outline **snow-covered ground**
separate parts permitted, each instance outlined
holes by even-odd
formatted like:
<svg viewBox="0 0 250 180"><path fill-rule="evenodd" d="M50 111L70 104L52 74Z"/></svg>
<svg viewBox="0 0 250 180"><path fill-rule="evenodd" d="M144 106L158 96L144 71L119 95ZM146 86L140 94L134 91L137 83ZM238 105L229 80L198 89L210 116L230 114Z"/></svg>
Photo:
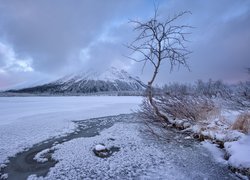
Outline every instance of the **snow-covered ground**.
<svg viewBox="0 0 250 180"><path fill-rule="evenodd" d="M102 131L99 135L92 137L77 138L54 146L55 151L52 156L55 160L59 161L55 166L51 168L48 174L45 178L34 175L29 176L29 180L44 179L52 180L57 179L144 179L217 179L237 179L235 175L228 170L226 165L221 165L213 160L209 152L194 139L186 138L186 135L174 130L168 130L165 135L170 141L160 141L151 135L145 133L143 124L138 121L138 117L131 116L123 117L122 122L116 123L111 127ZM99 144L104 144L107 149L114 146L120 148L118 152L114 152L111 157L105 158L97 157L92 150Z"/></svg>
<svg viewBox="0 0 250 180"><path fill-rule="evenodd" d="M217 162L224 164L226 164L236 171L249 176L250 171L250 132L243 132L236 129L232 129L233 125L242 113L242 111L230 110L226 110L224 109L218 117L215 117L210 120L206 121L206 123L198 123L188 128L191 132L198 134L205 139L208 139L201 143L206 148L212 153ZM249 126L250 124L245 123L242 127L245 126ZM182 123L184 121L179 119L178 123ZM220 145L223 145L223 149L219 148ZM248 112L247 110L244 112ZM247 128L250 129L250 127Z"/></svg>
<svg viewBox="0 0 250 180"><path fill-rule="evenodd" d="M8 156L14 156L16 153L28 148L37 143L52 137L62 135L71 132L75 129L75 124L71 121L76 120L82 120L92 118L129 113L133 110L137 109L141 101L141 97L117 97L108 96L84 97L78 96L80 97L0 97L0 164L6 162Z"/></svg>
<svg viewBox="0 0 250 180"><path fill-rule="evenodd" d="M230 126L239 113L228 112L222 114L228 122L228 124L221 123L220 119L215 119L201 132L201 127L196 125L192 127L193 132L197 131L206 136L225 142L225 150L218 149L216 145L208 141L201 144L194 140L189 136L185 137L179 132L175 132L167 131L168 142L159 143L156 139L144 138L147 136L141 134L141 125L137 118L128 116L127 120L123 117L121 121L117 120L114 126L101 132L101 134L93 137L77 138L58 145L53 145L54 151L52 157L59 162L51 169L45 179L78 179L87 178L102 179L117 178L123 179L126 177L142 179L194 179L235 178L227 168L227 165L241 169L250 168L250 162L249 155L250 149L249 136L239 132L230 130ZM108 96L82 97L0 97L0 169L4 167L3 163L7 162L8 157L13 156L17 153L29 148L38 143L53 137L61 136L71 132L77 132L77 125L72 121L83 121L85 125L91 118L96 118L100 117L131 113L132 111L137 109L142 99L141 97L119 97ZM104 143L106 147L116 146L120 148L119 152L115 152L111 157L102 159L95 156L92 150L96 145ZM45 149L37 153L34 159L41 163L48 161L46 154L52 149ZM225 151L229 154L229 161L224 160ZM37 179L34 174L30 179ZM209 152L214 155L214 161L213 159ZM92 122L97 122L92 119Z"/></svg>
<svg viewBox="0 0 250 180"><path fill-rule="evenodd" d="M235 167L240 169L249 168L250 168L250 135L240 138L238 141L229 142L225 143L225 148L227 152L230 156L228 161L230 166Z"/></svg>

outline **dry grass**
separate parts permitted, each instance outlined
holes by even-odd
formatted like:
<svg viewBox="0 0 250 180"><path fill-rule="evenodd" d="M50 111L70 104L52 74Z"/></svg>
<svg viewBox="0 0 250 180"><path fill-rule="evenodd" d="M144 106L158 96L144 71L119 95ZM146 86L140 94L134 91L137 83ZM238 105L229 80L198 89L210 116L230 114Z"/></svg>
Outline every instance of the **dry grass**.
<svg viewBox="0 0 250 180"><path fill-rule="evenodd" d="M233 131L234 130L238 130L242 132L248 134L246 133L250 133L250 111L246 112L245 112L239 115L236 120L232 126Z"/></svg>
<svg viewBox="0 0 250 180"><path fill-rule="evenodd" d="M167 97L163 97L159 98L159 102L158 103L161 108L163 112L170 115L173 119L185 119L198 122L203 121L207 121L211 119L212 117L219 116L220 112L220 108L210 99L205 97L185 96L165 96Z"/></svg>

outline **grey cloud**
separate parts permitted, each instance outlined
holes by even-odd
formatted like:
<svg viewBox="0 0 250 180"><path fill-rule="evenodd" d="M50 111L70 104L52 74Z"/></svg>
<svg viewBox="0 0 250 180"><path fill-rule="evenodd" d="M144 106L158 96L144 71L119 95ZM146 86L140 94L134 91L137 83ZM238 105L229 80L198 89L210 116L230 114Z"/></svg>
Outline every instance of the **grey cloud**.
<svg viewBox="0 0 250 180"><path fill-rule="evenodd" d="M63 67L72 61L78 61L78 59L70 59L75 54L79 53L80 49L88 46L101 33L106 25L121 15L129 8L133 8L139 1L134 2L132 1L117 1L113 0L105 1L76 1L58 0L52 1L48 0L40 1L26 0L22 1L16 0L11 0L9 1L1 1L0 12L0 16L3 17L3 23L1 29L1 33L13 46L16 52L20 56L31 56L34 68L41 71L50 72Z"/></svg>
<svg viewBox="0 0 250 180"><path fill-rule="evenodd" d="M103 1L95 0L88 1L68 0L43 0L39 1L27 0L0 0L0 43L7 42L14 51L16 59L24 59L30 57L32 61L31 65L37 75L36 76L47 74L52 76L57 75L62 75L68 72L77 70L93 68L101 71L113 65L117 65L121 68L127 69L132 73L140 76L146 81L150 75L151 70L149 65L146 67L142 75L141 70L142 64L132 62L122 55L128 55L128 51L122 44L132 42L134 34L131 25L127 23L129 19L146 19L153 14L153 1L133 0L124 1L112 0ZM190 10L193 14L184 17L178 23L186 23L195 27L191 30L193 34L189 38L191 42L187 44L193 52L189 60L191 72L183 68L175 70L169 75L169 66L167 62L162 66L160 75L158 79L158 83L165 83L171 81L191 82L200 79L206 79L211 77L217 79L234 80L245 79L249 76L244 73L244 67L250 64L249 44L250 40L250 2L247 0L236 1L232 0L223 0L219 1L215 0L207 1L194 0L190 1L178 0L171 0L167 1L159 0L160 7L159 12L162 17L167 17L181 11ZM3 65L4 54L0 55L0 69ZM31 71L28 75L23 75L24 79L32 78ZM8 77L10 83L11 76L10 74Z"/></svg>
<svg viewBox="0 0 250 180"><path fill-rule="evenodd" d="M238 1L229 0L217 1L214 0L210 1L201 1L197 0L189 1L184 1L178 0L176 1L170 1L166 3L164 7L160 9L162 14L165 12L166 17L170 11L173 14L181 11L188 10L192 12L192 15L184 17L180 23L186 23L193 26L192 34L189 38L191 42L188 44L193 53L188 61L192 72L184 71L186 70L175 71L171 74L167 75L162 74L160 78L161 81L178 81L191 82L200 79L206 79L210 78L219 79L223 79L227 81L247 80L248 76L244 71L244 67L250 66L250 52L246 49L249 49L250 35L250 2L246 0Z"/></svg>

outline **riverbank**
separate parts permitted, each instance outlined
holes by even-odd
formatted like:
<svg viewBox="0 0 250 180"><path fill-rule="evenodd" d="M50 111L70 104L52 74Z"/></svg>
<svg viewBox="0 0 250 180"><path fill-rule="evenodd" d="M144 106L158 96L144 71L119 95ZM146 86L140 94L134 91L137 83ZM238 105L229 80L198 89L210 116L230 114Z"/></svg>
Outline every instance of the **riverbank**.
<svg viewBox="0 0 250 180"><path fill-rule="evenodd" d="M29 179L82 179L86 178L95 179L139 179L206 179L237 179L236 175L234 174L224 165L215 161L209 151L201 145L201 143L185 134L173 129L169 129L165 132L168 140L160 141L146 133L142 121L135 114L123 115L92 119L76 122L78 127L76 131L60 139L55 139L49 140L31 148L24 153L21 153L12 159L5 169L5 173L9 173L9 179L21 178L21 174L12 176L14 174L10 167L18 158L27 159L31 152L33 158L29 157L37 165L33 165L37 167L44 164L48 163L46 173L37 174L36 170L25 175L23 178L25 180L28 175ZM98 144L103 144L107 147L118 147L119 151L106 158L101 158L94 155L93 148ZM41 156L33 160L37 154Z"/></svg>

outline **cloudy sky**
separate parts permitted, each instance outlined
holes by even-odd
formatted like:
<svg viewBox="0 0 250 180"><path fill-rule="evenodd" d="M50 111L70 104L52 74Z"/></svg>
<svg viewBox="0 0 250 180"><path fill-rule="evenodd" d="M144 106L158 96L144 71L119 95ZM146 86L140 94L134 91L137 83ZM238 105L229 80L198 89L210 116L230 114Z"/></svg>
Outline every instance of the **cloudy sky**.
<svg viewBox="0 0 250 180"><path fill-rule="evenodd" d="M126 70L146 81L150 74L150 66L146 67L143 73L141 73L142 64L133 62L125 57L129 53L124 44L131 42L135 36L132 25L127 22L131 19L144 20L150 19L154 11L154 0L52 0L0 0L0 89L17 86L21 84L37 83L56 78L72 72L83 71L91 69L101 72L112 66ZM180 20L180 24L187 24L193 26L192 33L189 37L188 47L193 52L188 60L191 72L184 68L176 69L170 74L168 63L163 64L157 82L161 84L175 81L184 82L193 82L199 79L220 79L230 82L249 79L245 69L250 66L250 0L209 0L205 1L197 0L158 0L160 16L164 19L181 11L191 11L193 15L187 15Z"/></svg>

